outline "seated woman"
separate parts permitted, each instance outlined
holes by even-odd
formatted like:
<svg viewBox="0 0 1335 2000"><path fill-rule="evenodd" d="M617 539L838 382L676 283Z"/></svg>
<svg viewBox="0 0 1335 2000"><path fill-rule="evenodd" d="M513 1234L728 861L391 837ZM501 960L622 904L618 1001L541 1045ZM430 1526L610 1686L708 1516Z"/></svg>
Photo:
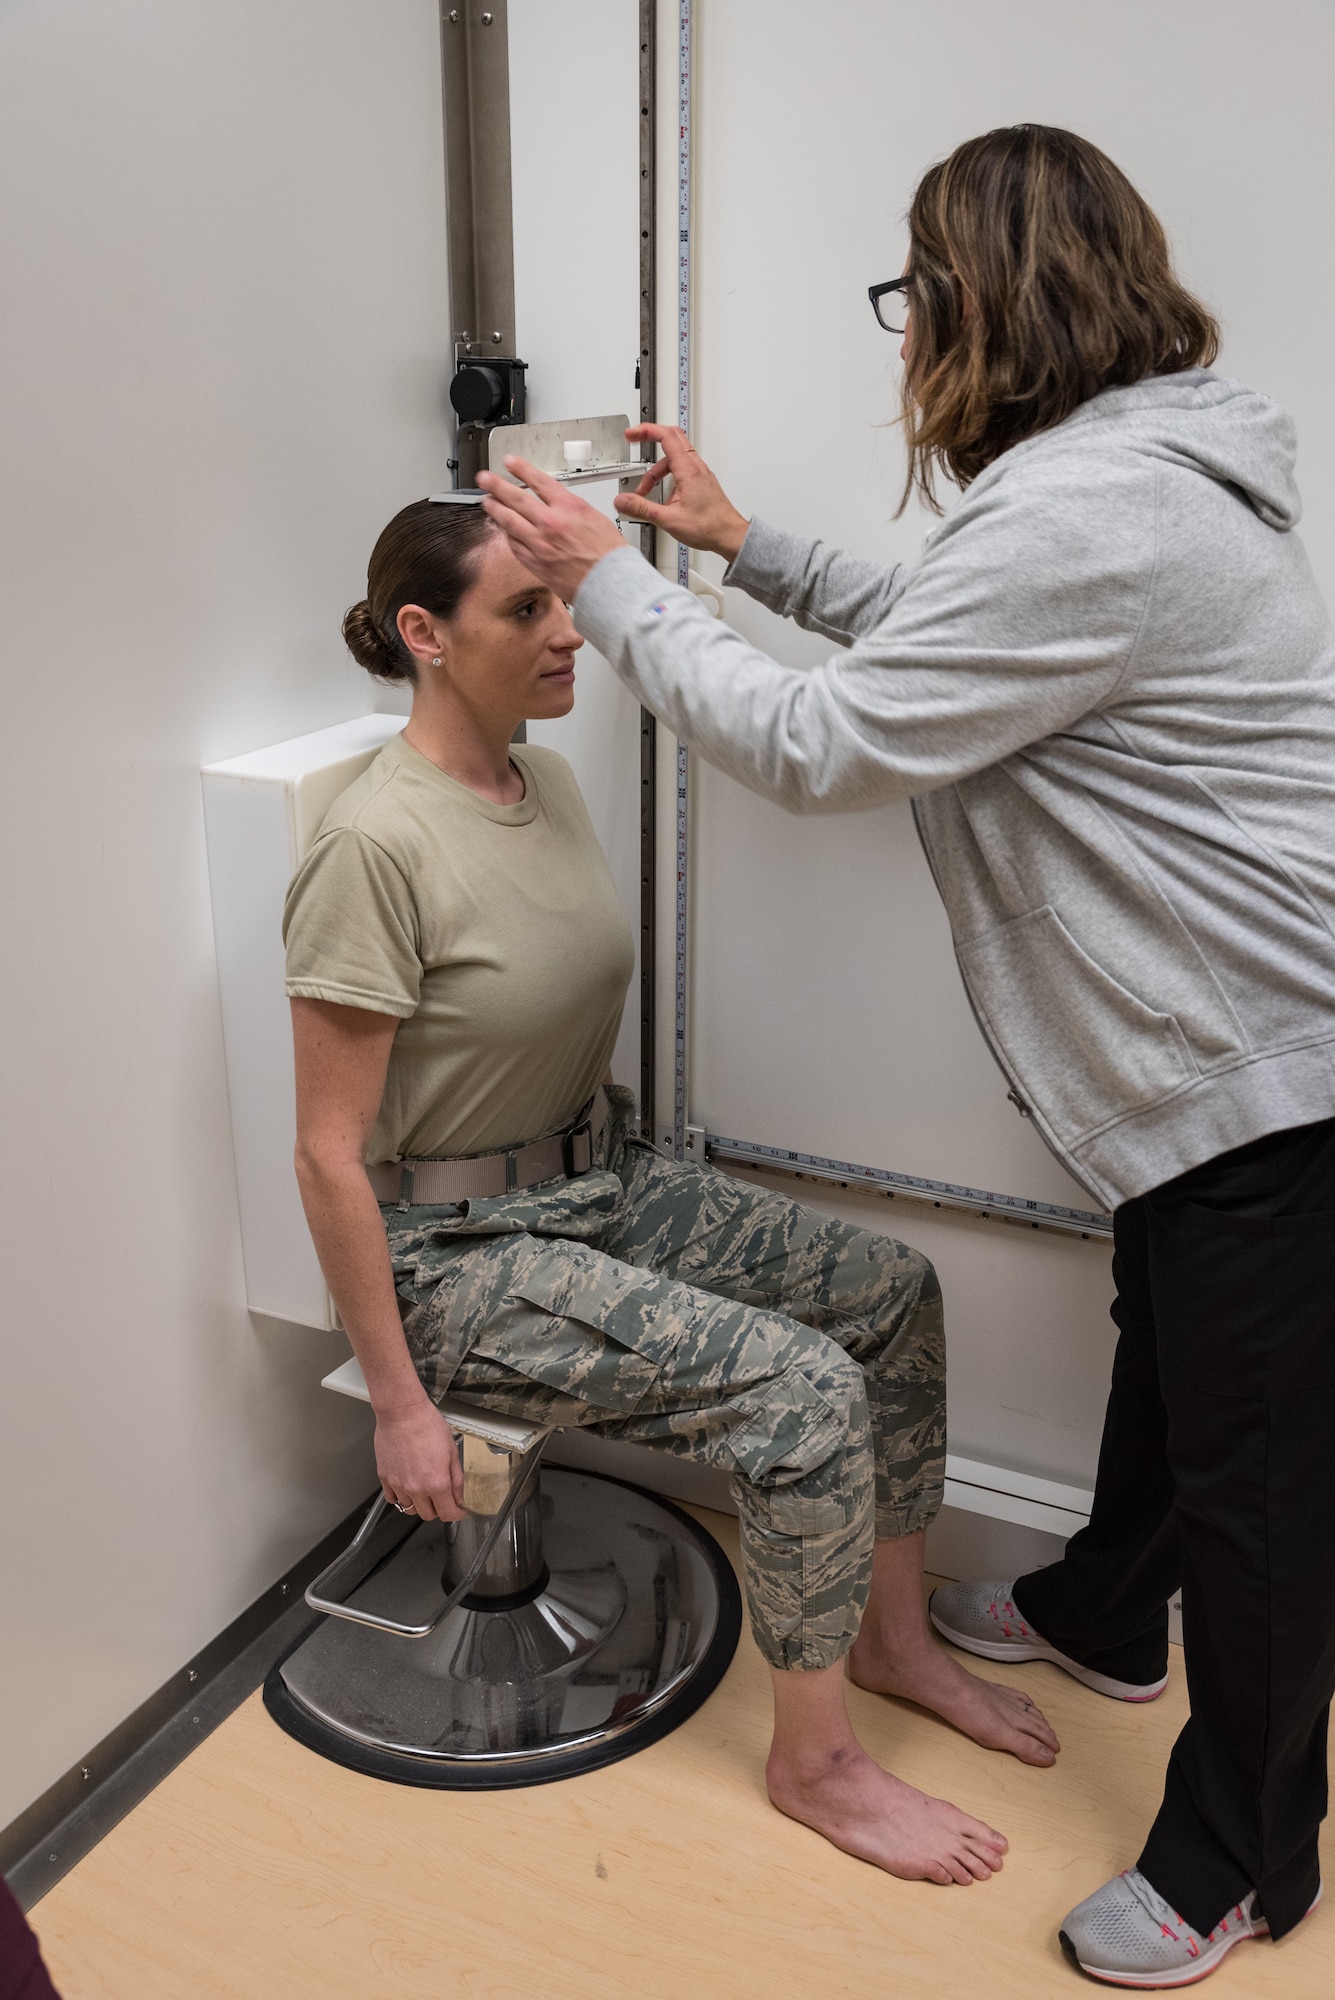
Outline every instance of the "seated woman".
<svg viewBox="0 0 1335 2000"><path fill-rule="evenodd" d="M520 565L481 509L419 501L393 518L371 554L367 598L348 611L343 634L356 659L379 679L413 685L410 721L334 805L290 889L284 928L297 1057L298 1175L313 1239L375 1407L377 1468L388 1500L426 1519L459 1519L462 1483L455 1441L434 1400L451 1390L510 1415L646 1444L727 1470L739 1510L745 1587L754 1635L774 1677L775 1727L766 1780L775 1806L894 1875L965 1884L998 1870L1006 1843L991 1827L889 1775L858 1745L845 1710L843 1660L859 1685L924 1704L985 1745L1049 1765L1057 1740L1026 1696L970 1676L931 1638L921 1603L924 1531L940 1503L944 1464L944 1350L939 1285L919 1253L698 1165L669 1162L632 1133L633 1097L605 1080L633 965L632 937L571 770L552 750L511 745L518 723L571 710L579 637L563 604ZM449 1204L419 1163L496 1155L496 1194ZM568 1174L518 1148L590 1123L592 1146L567 1148Z"/></svg>

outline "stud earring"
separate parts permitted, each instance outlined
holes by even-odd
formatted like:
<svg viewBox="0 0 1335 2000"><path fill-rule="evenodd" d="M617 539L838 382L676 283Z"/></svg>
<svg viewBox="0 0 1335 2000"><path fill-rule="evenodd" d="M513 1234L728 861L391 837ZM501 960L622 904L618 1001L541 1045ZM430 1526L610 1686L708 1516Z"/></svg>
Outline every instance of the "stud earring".
<svg viewBox="0 0 1335 2000"><path fill-rule="evenodd" d="M442 664L442 660L440 656L436 656L432 658L431 664L435 667L440 667Z"/></svg>

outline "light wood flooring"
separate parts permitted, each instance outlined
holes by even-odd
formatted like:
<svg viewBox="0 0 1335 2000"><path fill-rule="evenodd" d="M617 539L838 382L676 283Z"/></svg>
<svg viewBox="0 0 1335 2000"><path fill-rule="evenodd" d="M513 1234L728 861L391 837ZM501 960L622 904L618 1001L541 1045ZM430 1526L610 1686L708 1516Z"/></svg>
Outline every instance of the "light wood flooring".
<svg viewBox="0 0 1335 2000"><path fill-rule="evenodd" d="M762 1787L769 1700L763 1665L746 1635L726 1680L698 1714L664 1742L619 1765L559 1785L490 1794L419 1791L362 1778L308 1753L272 1725L255 1694L36 1907L31 1915L64 2000L647 2000L850 2000L892 1995L907 2000L1043 2000L1098 1991L1065 1966L1054 1936L1062 1913L1135 1856L1158 1799L1165 1755L1187 1709L1178 1651L1169 1691L1150 1708L1125 1707L1084 1691L1055 1669L1039 1665L1022 1676L1064 1740L1058 1767L1042 1772L979 1749L928 1716L852 1689L854 1717L865 1744L900 1774L975 1811L1006 1831L1012 1845L1005 1871L988 1885L947 1889L897 1882L843 1855L770 1809ZM1335 1907L1326 1906L1281 1945L1243 1944L1210 1982L1211 1999L1330 2000L1335 1991ZM736 1557L735 1522L701 1516Z"/></svg>

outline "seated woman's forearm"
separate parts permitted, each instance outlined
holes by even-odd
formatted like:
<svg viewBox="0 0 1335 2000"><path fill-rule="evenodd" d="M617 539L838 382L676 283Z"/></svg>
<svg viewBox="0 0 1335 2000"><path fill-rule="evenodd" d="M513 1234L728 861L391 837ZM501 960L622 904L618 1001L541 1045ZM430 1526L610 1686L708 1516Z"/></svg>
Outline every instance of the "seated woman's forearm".
<svg viewBox="0 0 1335 2000"><path fill-rule="evenodd" d="M415 1370L402 1329L384 1229L376 1197L359 1161L325 1161L298 1153L297 1175L307 1220L327 1284L362 1369L376 1417L390 1420L417 1410L429 1400Z"/></svg>

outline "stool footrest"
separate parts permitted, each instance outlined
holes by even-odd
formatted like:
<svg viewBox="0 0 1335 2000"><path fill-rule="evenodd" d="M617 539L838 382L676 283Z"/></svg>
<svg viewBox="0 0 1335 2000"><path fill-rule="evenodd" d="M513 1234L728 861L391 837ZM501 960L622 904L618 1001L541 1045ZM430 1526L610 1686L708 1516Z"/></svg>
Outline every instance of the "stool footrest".
<svg viewBox="0 0 1335 2000"><path fill-rule="evenodd" d="M323 1594L342 1580L365 1548L389 1503L382 1492L377 1494L352 1543L312 1583L305 1592L305 1602L313 1610L406 1638L424 1638L433 1633L450 1611L469 1594L505 1528L532 1470L532 1452L514 1454L509 1488L464 1575L443 1598L427 1622L409 1624L355 1607L348 1600ZM539 1455L551 1432L538 1432L536 1449Z"/></svg>

